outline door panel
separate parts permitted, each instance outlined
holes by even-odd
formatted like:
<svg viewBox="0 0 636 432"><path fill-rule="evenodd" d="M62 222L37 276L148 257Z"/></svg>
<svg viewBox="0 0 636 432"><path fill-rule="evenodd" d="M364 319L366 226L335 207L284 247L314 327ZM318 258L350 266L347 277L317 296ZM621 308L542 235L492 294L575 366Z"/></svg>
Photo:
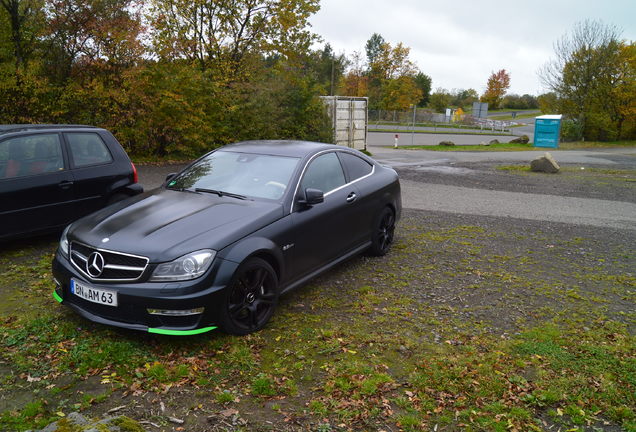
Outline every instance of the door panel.
<svg viewBox="0 0 636 432"><path fill-rule="evenodd" d="M64 167L61 146L58 134L34 134L9 139L0 143L0 158L6 159L5 165L14 168L4 172L0 178L0 237L50 228L64 225L74 220L73 181L71 174Z"/></svg>
<svg viewBox="0 0 636 432"><path fill-rule="evenodd" d="M121 170L115 162L107 146L98 133L92 132L70 132L63 134L68 144L69 156L73 168L72 172L74 181L74 199L82 216L102 208L105 204L112 184L121 176Z"/></svg>
<svg viewBox="0 0 636 432"><path fill-rule="evenodd" d="M351 234L352 229L355 225L355 207L346 201L349 195L358 191L355 187L346 187L325 197L324 202L293 213L292 218L295 233L294 262L295 274L300 277L324 265L342 255L354 246Z"/></svg>
<svg viewBox="0 0 636 432"><path fill-rule="evenodd" d="M297 200L303 198L306 187L321 190L325 194L324 202L308 207L296 205L292 218L295 233L294 272L300 278L344 254L355 246L355 235L351 235L356 226L356 203L359 193L355 185L346 185L345 175L339 160L334 151L316 157L308 166L301 180Z"/></svg>

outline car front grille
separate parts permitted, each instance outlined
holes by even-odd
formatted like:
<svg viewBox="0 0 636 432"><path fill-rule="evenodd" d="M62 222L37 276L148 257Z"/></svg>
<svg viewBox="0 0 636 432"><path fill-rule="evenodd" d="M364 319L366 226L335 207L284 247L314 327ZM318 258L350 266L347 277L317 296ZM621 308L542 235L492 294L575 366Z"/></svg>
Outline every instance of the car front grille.
<svg viewBox="0 0 636 432"><path fill-rule="evenodd" d="M134 281L140 278L145 270L149 262L148 258L124 253L95 248L76 242L72 242L69 251L70 259L75 268L91 280L102 281Z"/></svg>

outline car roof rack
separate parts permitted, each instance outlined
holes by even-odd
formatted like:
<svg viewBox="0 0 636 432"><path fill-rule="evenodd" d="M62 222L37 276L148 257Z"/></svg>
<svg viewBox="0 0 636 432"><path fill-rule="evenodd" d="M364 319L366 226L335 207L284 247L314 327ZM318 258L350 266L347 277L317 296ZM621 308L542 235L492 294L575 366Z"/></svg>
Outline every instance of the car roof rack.
<svg viewBox="0 0 636 432"><path fill-rule="evenodd" d="M78 128L97 128L96 126L73 124L11 124L7 125L0 125L0 134L4 134L14 132L30 130L45 129L55 129Z"/></svg>

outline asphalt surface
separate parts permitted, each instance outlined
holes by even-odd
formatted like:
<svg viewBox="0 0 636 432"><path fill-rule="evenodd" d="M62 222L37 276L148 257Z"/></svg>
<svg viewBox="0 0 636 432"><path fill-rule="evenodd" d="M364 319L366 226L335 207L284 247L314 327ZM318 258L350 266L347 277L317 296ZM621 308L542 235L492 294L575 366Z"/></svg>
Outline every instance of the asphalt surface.
<svg viewBox="0 0 636 432"><path fill-rule="evenodd" d="M500 187L486 180L480 183L479 179L492 179L492 174L487 171L469 168L485 163L490 164L527 163L535 157L542 155L545 151L513 152L443 152L388 149L370 144L369 149L377 160L396 169L402 176L403 208L459 214L490 216L598 227L603 227L636 231L636 183L625 184L620 196L609 193L593 194L585 189L572 194L578 196L565 196L559 193L558 177L549 176L533 178L536 188L526 184L523 189L516 187L514 179L502 178ZM561 165L606 167L636 170L636 149L623 148L592 151L552 151L553 156ZM180 170L184 165L138 165L140 180L146 190L159 186L167 174ZM542 182L551 182L549 187L542 187ZM416 172L418 177L408 175ZM599 195L610 199L599 199ZM528 192L535 189L537 193Z"/></svg>
<svg viewBox="0 0 636 432"><path fill-rule="evenodd" d="M408 145L437 145L442 141L451 141L457 145L477 145L483 142L487 143L496 138L500 142L507 142L518 137L510 135L505 136L497 135L471 135L465 134L443 133L434 134L432 133L417 133L403 132L398 134L398 147ZM382 132L373 132L369 131L367 137L367 142L369 147L394 146L395 138L396 133ZM454 131L448 128L448 132Z"/></svg>

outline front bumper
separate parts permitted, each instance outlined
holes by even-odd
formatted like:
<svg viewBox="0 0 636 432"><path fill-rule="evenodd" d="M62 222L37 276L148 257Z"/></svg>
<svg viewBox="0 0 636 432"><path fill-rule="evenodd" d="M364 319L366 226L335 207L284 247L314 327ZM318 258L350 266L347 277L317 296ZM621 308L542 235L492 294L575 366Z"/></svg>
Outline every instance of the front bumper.
<svg viewBox="0 0 636 432"><path fill-rule="evenodd" d="M57 285L53 294L57 301L71 308L78 314L91 321L112 326L152 333L172 335L190 335L203 333L215 329L216 317L222 302L223 291L237 267L236 263L217 258L208 272L202 277L189 281L161 283L142 282L114 283L104 283L88 280L75 269L66 257L62 256L58 250L52 264L52 271ZM90 302L70 292L70 278L94 287L117 291L118 306L114 307ZM194 315L178 316L155 315L148 313L148 309L179 310L194 309L204 307L203 313Z"/></svg>

